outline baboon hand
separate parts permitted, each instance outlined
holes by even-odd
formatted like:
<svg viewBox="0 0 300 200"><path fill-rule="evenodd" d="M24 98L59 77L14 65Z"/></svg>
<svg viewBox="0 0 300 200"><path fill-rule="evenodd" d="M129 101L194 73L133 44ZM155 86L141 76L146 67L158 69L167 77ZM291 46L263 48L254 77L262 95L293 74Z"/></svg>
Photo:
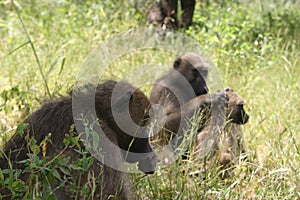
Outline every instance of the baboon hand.
<svg viewBox="0 0 300 200"><path fill-rule="evenodd" d="M223 91L217 91L219 92L215 93L209 95L210 97L209 103L212 105L217 105L219 107L223 108L227 107L228 99L228 98L227 94Z"/></svg>

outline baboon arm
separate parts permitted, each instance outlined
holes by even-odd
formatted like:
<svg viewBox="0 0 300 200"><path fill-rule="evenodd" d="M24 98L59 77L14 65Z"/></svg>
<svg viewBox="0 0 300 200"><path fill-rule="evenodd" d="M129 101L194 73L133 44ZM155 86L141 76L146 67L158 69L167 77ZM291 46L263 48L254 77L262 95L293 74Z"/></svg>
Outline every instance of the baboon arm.
<svg viewBox="0 0 300 200"><path fill-rule="evenodd" d="M210 106L212 104L213 96L209 94L204 94L206 95L201 95L196 97L189 101L185 104L183 106L181 110L184 117L192 117L196 111L200 108L204 108L206 106Z"/></svg>
<svg viewBox="0 0 300 200"><path fill-rule="evenodd" d="M172 112L167 112L167 119L164 127L168 130L172 131L173 132L177 132L180 124L182 118L184 121L185 123L185 119L188 119L194 116L196 112L201 111L213 105L218 105L219 108L224 108L227 97L225 93L219 92L221 93L207 94L198 96L192 99L179 108L175 110ZM216 125L217 124L222 124L224 120L220 120L220 117L215 118L217 119L213 119ZM221 110L217 109L216 111L217 113L222 112Z"/></svg>
<svg viewBox="0 0 300 200"><path fill-rule="evenodd" d="M211 97L212 99L211 95L207 94L205 95L203 95L196 97L189 101L180 108L182 109L177 109L172 112L167 113L167 120L164 127L168 130L172 131L173 132L177 132L177 130L179 127L181 119L191 118L195 113L198 109L204 108L206 106L210 106L212 102Z"/></svg>

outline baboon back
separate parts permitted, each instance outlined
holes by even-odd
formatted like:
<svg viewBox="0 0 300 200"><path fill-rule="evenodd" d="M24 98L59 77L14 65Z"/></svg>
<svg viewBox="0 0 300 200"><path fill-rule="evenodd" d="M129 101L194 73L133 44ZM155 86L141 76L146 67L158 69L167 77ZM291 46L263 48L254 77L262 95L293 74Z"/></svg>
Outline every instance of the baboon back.
<svg viewBox="0 0 300 200"><path fill-rule="evenodd" d="M28 145L28 140L25 136L33 137L38 145L51 133L50 140L47 144L45 155L40 152L39 157L45 156L49 160L60 153L62 156L69 157L72 163L83 156L74 149L66 147L64 142L65 134L69 133L73 125L74 127L73 109L78 109L82 112L82 116L88 116L91 112L93 107L96 111L98 122L109 141L127 151L153 153L152 149L147 138L135 138L117 127L112 114L112 94L117 84L115 81L107 81L97 86L88 84L78 89L74 90L72 96L65 97L45 103L41 108L36 111L23 122L29 125L22 134L16 133L4 146L3 154L8 157L9 161L5 158L0 158L0 169L6 169L10 167L7 163L11 163L12 169L19 169L23 170L26 167L20 161L27 159L27 154L32 153ZM92 173L95 177L97 185L94 198L107 198L111 195L117 195L119 199L131 199L131 192L126 179L126 174L105 165L101 162L95 160L93 165L83 174L80 186L86 183L88 174ZM149 109L149 101L143 93L127 83L122 83L124 91L120 91L121 94L115 106L120 103L128 102L130 115L137 124L144 119L145 112ZM72 194L69 193L68 184L64 188L58 189L55 193L57 198L64 199L73 199ZM105 159L118 164L123 156L118 149L114 149ZM94 95L95 97L95 107L91 106L84 99L88 95ZM73 98L83 98L83 101L74 108L72 102ZM19 178L25 182L29 176L29 173L21 173ZM0 188L1 195L10 195L7 188ZM75 171L71 173L74 180L78 180L79 174ZM143 167L148 160L132 160L129 162L143 162ZM79 143L82 149L86 148L81 141ZM74 133L78 131L76 127ZM148 171L144 173L154 173Z"/></svg>

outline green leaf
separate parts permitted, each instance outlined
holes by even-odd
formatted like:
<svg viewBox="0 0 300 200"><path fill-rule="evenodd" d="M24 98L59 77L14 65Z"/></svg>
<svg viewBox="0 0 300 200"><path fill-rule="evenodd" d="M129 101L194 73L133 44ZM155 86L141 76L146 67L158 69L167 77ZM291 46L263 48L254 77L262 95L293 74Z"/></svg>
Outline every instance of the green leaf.
<svg viewBox="0 0 300 200"><path fill-rule="evenodd" d="M61 179L61 177L57 170L58 169L54 169L53 168L52 173L56 178Z"/></svg>
<svg viewBox="0 0 300 200"><path fill-rule="evenodd" d="M24 43L12 50L7 54L9 55L21 48L30 43L30 41L28 41Z"/></svg>
<svg viewBox="0 0 300 200"><path fill-rule="evenodd" d="M18 179L19 180L14 181L12 185L12 187L13 187L15 191L23 191L23 188L25 184L24 182Z"/></svg>
<svg viewBox="0 0 300 200"><path fill-rule="evenodd" d="M40 147L35 143L31 143L30 146L30 150L35 154L39 154L40 150Z"/></svg>
<svg viewBox="0 0 300 200"><path fill-rule="evenodd" d="M92 132L93 138L93 147L95 151L98 147L99 141L99 138L100 140L98 133L94 131Z"/></svg>
<svg viewBox="0 0 300 200"><path fill-rule="evenodd" d="M63 70L66 59L64 56L62 59L60 70L59 73L60 76L62 71Z"/></svg>
<svg viewBox="0 0 300 200"><path fill-rule="evenodd" d="M65 61L65 57L60 57L56 59L52 64L46 74L46 78L48 78L48 77L59 61L62 60L62 63L60 68L59 75L62 71L64 66Z"/></svg>
<svg viewBox="0 0 300 200"><path fill-rule="evenodd" d="M1 184L4 180L4 176L2 170L0 168L0 182Z"/></svg>
<svg viewBox="0 0 300 200"><path fill-rule="evenodd" d="M19 124L17 127L16 133L17 132L21 137L24 135L24 130L28 128L29 124L27 123L21 123L23 124Z"/></svg>
<svg viewBox="0 0 300 200"><path fill-rule="evenodd" d="M69 170L68 169L64 167L60 167L59 169L65 174L67 175L71 175Z"/></svg>

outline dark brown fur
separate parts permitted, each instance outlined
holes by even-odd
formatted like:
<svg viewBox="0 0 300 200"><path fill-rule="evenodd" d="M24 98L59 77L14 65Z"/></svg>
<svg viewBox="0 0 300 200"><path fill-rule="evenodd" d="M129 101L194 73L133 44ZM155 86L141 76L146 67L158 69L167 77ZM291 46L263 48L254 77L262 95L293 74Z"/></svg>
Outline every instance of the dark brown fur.
<svg viewBox="0 0 300 200"><path fill-rule="evenodd" d="M177 19L178 9L178 0L160 0L159 2L157 1L153 1L152 6L147 14L147 23L152 24L156 24L160 26L165 27L169 29L176 29L179 27L188 28L192 23L193 15L195 7L196 1L194 0L182 0L180 1L181 5L181 9L182 13L179 20Z"/></svg>
<svg viewBox="0 0 300 200"><path fill-rule="evenodd" d="M226 88L225 92L228 98L226 114L228 122L226 122L225 127L222 128L222 134L220 140L220 142L218 137L212 139L218 140L217 145L214 149L211 149L211 157L217 152L219 152L215 155L219 155L219 160L220 164L224 167L228 166L233 161L242 153L246 152L245 144L244 142L242 129L241 125L247 123L249 117L243 107L245 103L244 99L236 94L232 89ZM216 125L212 122L214 121L209 120L207 125L202 131L198 133L196 142L195 155L196 158L199 157L199 152L204 148L203 143L206 137L213 137L210 131L213 130L209 127Z"/></svg>
<svg viewBox="0 0 300 200"><path fill-rule="evenodd" d="M187 53L175 59L173 66L173 69L169 71L166 75L156 81L151 94L150 101L152 106L157 104L164 109L167 117L165 123L159 125L164 127L164 131L161 131L157 137L155 137L161 139L163 144L169 141L174 133L182 132L179 126L182 118L185 119L193 116L198 109L202 107L210 106L213 102L225 104L226 97L225 93L207 94L208 90L206 82L208 73L209 65L203 58L194 53ZM158 113L162 111L155 111ZM182 80L183 76L185 80ZM177 92L177 95L173 92Z"/></svg>
<svg viewBox="0 0 300 200"><path fill-rule="evenodd" d="M126 161L131 162L139 162L139 169L147 173L153 173L155 170L143 167L157 158L149 143L148 138L136 138L127 134L118 127L112 115L111 101L112 93L117 83L113 81L108 81L96 87L86 86L85 91L75 90L73 96L65 97L46 103L23 122L28 123L29 127L23 136L16 134L4 145L4 153L9 159L12 164L12 169L24 169L24 165L15 163L28 157L26 155L28 152L27 143L24 136L27 134L34 137L38 145L51 132L51 143L47 144L46 156L50 161L54 156L63 151L63 156L70 156L72 162L81 156L72 149L68 148L64 151L65 145L63 141L65 134L69 133L71 125L74 125L73 113L72 109L76 109L83 113L83 116L89 116L90 112L95 108L98 121L106 136L112 143L117 145L124 150L136 153L153 153L152 161L142 158L127 158ZM117 194L117 199L130 199L135 198L133 197L126 179L126 174L103 164L95 160L93 165L82 177L81 185L86 184L88 173L94 174L97 183L95 193L90 195L92 199L106 199L111 195ZM114 105L117 109L122 111L123 101L129 100L129 112L132 119L136 124L140 124L144 119L150 104L146 96L140 91L127 83L122 83L125 90L125 95L122 94L120 98ZM104 158L105 162L111 162L117 165L120 163L120 158L125 158L119 150L111 149L108 156ZM93 92L95 95L95 107L90 107L89 102L83 101L79 104L71 106L74 98L83 98L87 95L91 95ZM68 193L67 188L60 188L55 192L57 199L72 199L73 197ZM8 161L4 158L0 158L0 165L1 169L8 169ZM0 188L1 193L6 200L11 198L4 195L9 195L7 188ZM21 174L19 178L24 181L28 178L28 174ZM74 172L73 179L78 179L78 173ZM85 148L81 142L81 148Z"/></svg>

